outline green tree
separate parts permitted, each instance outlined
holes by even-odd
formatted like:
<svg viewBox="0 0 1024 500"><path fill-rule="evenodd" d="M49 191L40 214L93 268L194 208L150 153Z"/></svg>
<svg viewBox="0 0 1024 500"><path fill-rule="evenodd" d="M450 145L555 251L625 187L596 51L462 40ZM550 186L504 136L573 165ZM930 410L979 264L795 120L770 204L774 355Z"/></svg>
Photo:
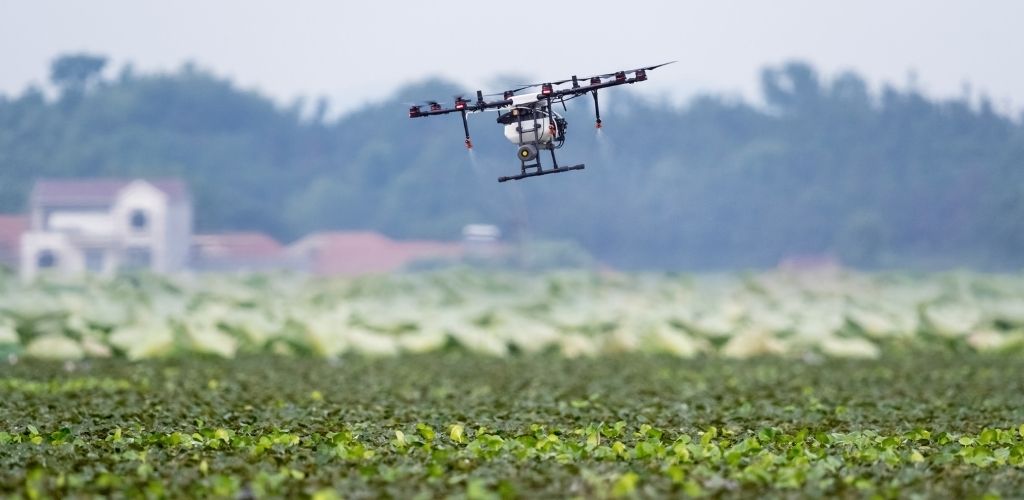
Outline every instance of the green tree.
<svg viewBox="0 0 1024 500"><path fill-rule="evenodd" d="M63 55L55 59L51 64L50 79L52 83L61 89L62 93L72 92L81 93L92 83L98 79L107 62L107 57L82 53L78 54Z"/></svg>

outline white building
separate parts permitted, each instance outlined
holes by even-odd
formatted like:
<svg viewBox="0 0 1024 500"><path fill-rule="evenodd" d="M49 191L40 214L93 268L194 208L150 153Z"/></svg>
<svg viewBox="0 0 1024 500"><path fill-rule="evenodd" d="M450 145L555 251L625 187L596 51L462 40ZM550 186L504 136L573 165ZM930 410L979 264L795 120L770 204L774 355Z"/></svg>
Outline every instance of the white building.
<svg viewBox="0 0 1024 500"><path fill-rule="evenodd" d="M29 230L21 236L20 266L22 277L30 281L43 271L63 275L74 275L88 271L109 276L120 269L143 269L158 273L167 273L183 270L188 262L192 231L192 211L191 198L185 184L179 180L142 180L91 179L87 180L39 180L30 195Z"/></svg>

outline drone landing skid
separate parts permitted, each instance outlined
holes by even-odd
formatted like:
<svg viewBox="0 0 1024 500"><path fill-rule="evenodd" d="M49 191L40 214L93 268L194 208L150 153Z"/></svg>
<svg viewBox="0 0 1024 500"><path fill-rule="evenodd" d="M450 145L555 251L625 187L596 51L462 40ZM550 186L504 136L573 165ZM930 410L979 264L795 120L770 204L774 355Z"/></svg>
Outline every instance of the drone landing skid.
<svg viewBox="0 0 1024 500"><path fill-rule="evenodd" d="M521 146L518 153L521 161L521 174L512 176L503 176L498 178L499 183L511 180L519 180L527 178L571 171L574 170L582 170L586 167L582 164L564 167L559 167L555 154L556 147L550 144L528 143L522 141L522 122L520 117L520 127L518 127L520 135L520 142ZM541 158L538 154L538 149L546 149L550 152L552 164L552 168L544 169ZM535 124L534 129L540 129L539 125Z"/></svg>
<svg viewBox="0 0 1024 500"><path fill-rule="evenodd" d="M551 174L566 172L574 170L582 170L586 167L582 164L573 166L553 168L545 170L538 170L533 172L512 176L503 176L498 178L498 182L504 182L512 180L520 180L526 178Z"/></svg>

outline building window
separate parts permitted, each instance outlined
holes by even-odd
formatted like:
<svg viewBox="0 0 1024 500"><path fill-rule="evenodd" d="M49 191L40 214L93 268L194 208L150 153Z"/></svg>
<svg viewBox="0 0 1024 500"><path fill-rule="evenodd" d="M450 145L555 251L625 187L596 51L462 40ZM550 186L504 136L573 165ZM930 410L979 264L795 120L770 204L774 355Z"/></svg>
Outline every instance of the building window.
<svg viewBox="0 0 1024 500"><path fill-rule="evenodd" d="M41 269L53 268L56 267L58 262L56 254L50 250L43 250L38 253L37 258L37 267Z"/></svg>
<svg viewBox="0 0 1024 500"><path fill-rule="evenodd" d="M149 224L148 215L142 210L133 210L130 214L129 220L131 231L138 232L143 232L147 230Z"/></svg>
<svg viewBox="0 0 1024 500"><path fill-rule="evenodd" d="M149 247L128 247L125 252L123 266L126 269L149 269L152 264L152 253Z"/></svg>
<svg viewBox="0 0 1024 500"><path fill-rule="evenodd" d="M84 251L85 263L86 269L91 272L101 272L104 270L105 260L104 250L101 248L86 248Z"/></svg>

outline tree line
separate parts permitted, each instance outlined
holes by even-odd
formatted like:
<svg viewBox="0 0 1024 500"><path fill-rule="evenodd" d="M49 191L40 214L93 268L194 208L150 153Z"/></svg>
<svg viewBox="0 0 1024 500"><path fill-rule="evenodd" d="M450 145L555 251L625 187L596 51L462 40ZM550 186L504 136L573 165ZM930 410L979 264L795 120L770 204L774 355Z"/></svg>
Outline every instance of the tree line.
<svg viewBox="0 0 1024 500"><path fill-rule="evenodd" d="M770 267L791 256L833 256L846 264L867 269L971 267L981 269L1020 269L1024 263L1024 125L994 110L987 100L931 99L912 87L872 89L855 72L823 77L809 64L793 62L762 70L763 104L704 94L680 106L638 98L627 90L609 89L602 106L603 132L595 132L590 101L571 102L567 146L558 153L561 163L587 163L584 171L498 185L496 177L519 171L514 147L504 139L492 113L470 118L476 150L465 152L458 118L408 119L406 102L451 96L463 90L451 82L429 80L407 85L387 100L329 119L322 100L310 116L298 102L286 106L189 63L174 72L139 74L128 65L113 77L103 78L104 57L77 53L56 58L51 69L55 98L34 87L14 96L0 96L0 212L23 212L32 181L39 177L178 176L187 180L194 194L198 230L260 230L286 241L320 229L375 229L396 238L457 238L462 225L478 222L498 223L509 240L571 240L612 266L635 269L703 270Z"/></svg>

